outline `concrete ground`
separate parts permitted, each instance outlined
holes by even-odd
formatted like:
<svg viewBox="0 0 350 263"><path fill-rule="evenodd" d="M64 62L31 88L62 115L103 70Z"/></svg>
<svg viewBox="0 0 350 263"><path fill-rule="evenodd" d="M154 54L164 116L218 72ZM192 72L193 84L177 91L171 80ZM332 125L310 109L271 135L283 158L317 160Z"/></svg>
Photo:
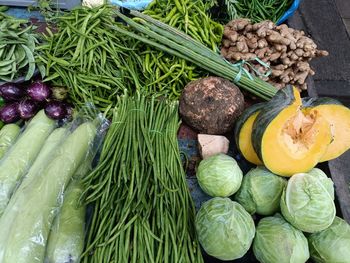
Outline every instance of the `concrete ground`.
<svg viewBox="0 0 350 263"><path fill-rule="evenodd" d="M316 72L314 79L316 90L320 96L331 96L337 98L350 108L350 0L303 0L298 11L293 19L300 20L305 28L304 29L316 42L320 48L329 51L330 55L327 57L313 60L312 65Z"/></svg>

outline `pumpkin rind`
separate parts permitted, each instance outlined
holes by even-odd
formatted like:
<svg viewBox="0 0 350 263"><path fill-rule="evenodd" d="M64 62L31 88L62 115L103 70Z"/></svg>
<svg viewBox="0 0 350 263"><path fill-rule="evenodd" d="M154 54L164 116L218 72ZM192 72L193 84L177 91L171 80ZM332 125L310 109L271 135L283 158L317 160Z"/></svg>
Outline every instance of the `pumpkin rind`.
<svg viewBox="0 0 350 263"><path fill-rule="evenodd" d="M259 103L251 106L244 111L236 122L234 133L237 147L246 160L254 164L258 165L262 165L262 162L257 155L254 149L251 138L253 124L259 112L263 108L266 103Z"/></svg>
<svg viewBox="0 0 350 263"><path fill-rule="evenodd" d="M337 158L350 148L350 109L345 106L341 103L335 99L330 98L326 97L322 97L322 98L303 100L303 106L307 109L312 109L317 111L329 124L331 128L332 140L327 149L325 153L320 160L320 162L328 161Z"/></svg>
<svg viewBox="0 0 350 263"><path fill-rule="evenodd" d="M328 122L314 110L301 110L301 99L299 94L293 87L289 86L277 92L276 94L265 106L261 111L254 122L252 136L253 145L256 152L266 167L274 173L284 176L290 176L297 173L306 172L312 169L319 161L325 152L331 140L331 134Z"/></svg>

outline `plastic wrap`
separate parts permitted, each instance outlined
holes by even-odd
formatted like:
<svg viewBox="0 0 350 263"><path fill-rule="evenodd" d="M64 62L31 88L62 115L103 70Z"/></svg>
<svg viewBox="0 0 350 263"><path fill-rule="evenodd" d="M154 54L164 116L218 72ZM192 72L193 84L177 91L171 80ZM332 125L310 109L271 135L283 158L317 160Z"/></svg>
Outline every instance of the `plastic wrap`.
<svg viewBox="0 0 350 263"><path fill-rule="evenodd" d="M47 246L45 263L62 263L66 262L73 263L78 263L84 247L85 215L85 205L80 205L79 200L83 192L83 186L80 180L75 180L70 183L64 195L63 203L59 213L55 219L53 226L50 233Z"/></svg>
<svg viewBox="0 0 350 263"><path fill-rule="evenodd" d="M0 159L2 159L5 154L10 147L14 142L18 136L20 132L20 127L16 124L8 124L4 126L3 126L0 131Z"/></svg>
<svg viewBox="0 0 350 263"><path fill-rule="evenodd" d="M0 218L17 184L26 173L36 158L47 138L55 128L56 122L48 118L42 109L30 122L8 153L0 162Z"/></svg>
<svg viewBox="0 0 350 263"><path fill-rule="evenodd" d="M0 262L5 263L27 263L44 262L46 248L50 230L59 208L62 204L64 192L71 179L80 167L92 152L96 151L95 141L100 135L98 131L101 126L102 118L98 117L94 122L90 121L85 121L82 123L74 122L71 126L71 133L64 135L65 139L59 143L59 147L51 151L50 158L46 159L46 163L38 166L39 171L32 175L28 174L23 182L18 188L9 205L0 219L0 229L8 229L3 235L2 231L0 238Z"/></svg>

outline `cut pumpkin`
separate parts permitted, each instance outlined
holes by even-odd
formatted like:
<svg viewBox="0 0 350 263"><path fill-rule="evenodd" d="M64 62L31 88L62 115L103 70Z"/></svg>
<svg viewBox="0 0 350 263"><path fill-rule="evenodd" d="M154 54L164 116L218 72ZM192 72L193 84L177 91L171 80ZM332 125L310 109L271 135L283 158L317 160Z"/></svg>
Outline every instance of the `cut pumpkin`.
<svg viewBox="0 0 350 263"><path fill-rule="evenodd" d="M235 129L234 134L235 132L235 138L237 147L240 151L245 159L251 163L257 165L261 165L263 164L257 155L255 151L253 146L251 137L252 133L253 124L258 114L263 107L267 103L259 103L253 105L245 110L236 122Z"/></svg>
<svg viewBox="0 0 350 263"><path fill-rule="evenodd" d="M309 171L316 165L325 153L332 138L330 128L328 123L316 110L312 109L301 110L301 104L302 104L299 92L293 86L289 86L277 92L277 93L265 106L258 115L253 125L252 138L254 149L266 167L274 173L284 176L291 176L295 174Z"/></svg>
<svg viewBox="0 0 350 263"><path fill-rule="evenodd" d="M303 101L304 107L308 110L315 110L329 123L332 135L332 141L329 145L325 153L319 161L322 162L334 159L341 155L350 148L350 109L344 106L338 101L334 99L323 97L325 98L310 99Z"/></svg>

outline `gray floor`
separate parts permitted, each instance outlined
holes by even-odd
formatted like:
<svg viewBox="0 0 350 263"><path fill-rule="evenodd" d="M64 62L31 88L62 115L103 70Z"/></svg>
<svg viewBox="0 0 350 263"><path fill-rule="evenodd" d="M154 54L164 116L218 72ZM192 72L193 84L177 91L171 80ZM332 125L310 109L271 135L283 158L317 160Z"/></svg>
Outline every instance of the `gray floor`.
<svg viewBox="0 0 350 263"><path fill-rule="evenodd" d="M320 96L331 96L337 98L349 107L350 105L350 0L303 0L296 15L301 20L305 30L316 42L321 49L325 49L329 51L330 55L324 58L316 59L311 63L316 72L314 80L317 91Z"/></svg>

